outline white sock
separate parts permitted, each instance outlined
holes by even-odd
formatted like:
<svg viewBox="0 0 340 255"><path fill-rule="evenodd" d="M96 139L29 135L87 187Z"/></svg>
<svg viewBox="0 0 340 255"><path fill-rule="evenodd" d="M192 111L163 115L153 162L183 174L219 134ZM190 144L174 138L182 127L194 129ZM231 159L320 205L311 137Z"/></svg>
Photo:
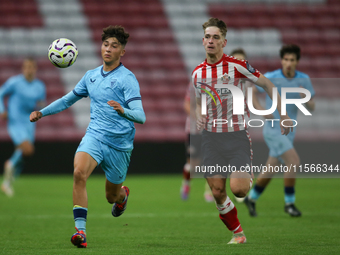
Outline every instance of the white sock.
<svg viewBox="0 0 340 255"><path fill-rule="evenodd" d="M184 170L187 172L190 172L190 166L191 168L190 163L186 163L184 166Z"/></svg>
<svg viewBox="0 0 340 255"><path fill-rule="evenodd" d="M227 195L227 198L223 204L217 204L216 202L216 206L220 214L226 214L231 211L234 207L234 205L230 198Z"/></svg>

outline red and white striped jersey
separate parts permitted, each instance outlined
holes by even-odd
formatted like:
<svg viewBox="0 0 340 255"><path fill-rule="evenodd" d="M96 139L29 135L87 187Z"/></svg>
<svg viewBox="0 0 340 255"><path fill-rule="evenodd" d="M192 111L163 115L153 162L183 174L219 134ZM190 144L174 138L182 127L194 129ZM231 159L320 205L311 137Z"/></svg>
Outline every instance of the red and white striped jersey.
<svg viewBox="0 0 340 255"><path fill-rule="evenodd" d="M246 60L239 60L231 56L224 54L221 60L214 64L209 64L206 60L196 67L192 74L192 80L194 85L197 99L201 97L204 93L206 96L206 103L207 107L206 114L206 125L205 129L210 132L222 133L223 132L232 132L247 129L247 124L249 116L249 112L247 104L246 91L245 80L249 80L252 82L256 82L262 73L250 66ZM230 90L220 88L224 85L233 85L241 89L244 95L244 115L233 115L233 96ZM215 92L219 95L221 102L219 100Z"/></svg>

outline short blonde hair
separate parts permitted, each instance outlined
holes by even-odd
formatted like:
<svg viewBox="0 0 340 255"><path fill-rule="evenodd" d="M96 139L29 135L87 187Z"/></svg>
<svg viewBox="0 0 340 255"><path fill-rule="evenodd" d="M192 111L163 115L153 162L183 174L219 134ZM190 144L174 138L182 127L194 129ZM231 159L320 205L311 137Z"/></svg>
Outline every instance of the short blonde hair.
<svg viewBox="0 0 340 255"><path fill-rule="evenodd" d="M227 32L227 27L224 21L220 20L217 18L212 18L212 16L209 20L202 25L204 32L208 26L209 27L214 26L219 28L222 35L225 39Z"/></svg>

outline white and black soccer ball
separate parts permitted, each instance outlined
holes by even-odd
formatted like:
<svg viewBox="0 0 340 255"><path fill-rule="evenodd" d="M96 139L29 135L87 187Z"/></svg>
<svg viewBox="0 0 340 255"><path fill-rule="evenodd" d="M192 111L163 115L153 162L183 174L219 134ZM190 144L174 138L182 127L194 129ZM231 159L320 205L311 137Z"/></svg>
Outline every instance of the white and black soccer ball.
<svg viewBox="0 0 340 255"><path fill-rule="evenodd" d="M78 55L78 51L76 46L71 40L64 38L61 38L57 39L49 46L48 51L48 57L52 64L59 68L65 68L69 67L74 64L76 60Z"/></svg>

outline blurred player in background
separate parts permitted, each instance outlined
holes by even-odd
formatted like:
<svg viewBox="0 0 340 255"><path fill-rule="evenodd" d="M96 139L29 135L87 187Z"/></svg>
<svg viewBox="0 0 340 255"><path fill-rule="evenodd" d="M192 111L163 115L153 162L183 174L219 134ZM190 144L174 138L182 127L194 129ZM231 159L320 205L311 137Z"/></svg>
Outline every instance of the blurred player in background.
<svg viewBox="0 0 340 255"><path fill-rule="evenodd" d="M0 117L8 121L7 125L9 134L15 146L15 150L11 157L4 163L4 179L1 186L1 190L8 196L14 196L14 191L12 185L15 176L19 175L23 166L23 157L33 156L34 151L35 123L30 123L29 118L30 112L42 108L45 102L46 92L44 83L36 78L37 64L35 60L31 58L27 58L23 60L22 69L22 74L11 77L0 87ZM9 96L7 110L4 103L4 97Z"/></svg>
<svg viewBox="0 0 340 255"><path fill-rule="evenodd" d="M291 87L295 88L302 87L310 91L312 99L305 104L308 110L313 111L315 106L313 98L315 94L312 84L308 75L296 70L300 57L300 48L296 45L285 45L281 48L280 53L282 68L265 74L278 88L279 93L281 94L281 88L286 87ZM274 167L283 164L290 166L297 166L301 163L299 157L293 145L296 129L285 137L280 135L280 126L275 122L273 126L269 121L266 121L263 130L264 139L269 149L269 156L265 165ZM257 213L255 208L255 204L275 173L268 172L264 173L262 172L258 177L254 187L244 201L248 209L251 216L256 217ZM285 202L284 211L292 216L301 216L301 212L295 206L295 173L285 173L284 178L284 198ZM257 86L253 86L253 103L255 108L260 110L264 109L258 101L258 93L264 93L263 89ZM296 120L298 109L293 103L287 106L287 113L291 118ZM305 95L301 95L297 93L288 93L289 98L296 98L305 97ZM279 119L279 114L276 110L273 114L265 117L271 119ZM272 104L272 100L266 95L266 109L270 108Z"/></svg>
<svg viewBox="0 0 340 255"><path fill-rule="evenodd" d="M245 50L241 48L237 48L233 50L232 50L229 55L235 57L237 59L242 60L246 60L247 57L246 54ZM242 82L244 83L243 92L246 93L247 87L252 85L251 84L251 83L244 80L240 82ZM234 196L236 202L242 203L244 201L244 197L241 198L239 197Z"/></svg>
<svg viewBox="0 0 340 255"><path fill-rule="evenodd" d="M233 110L232 95L229 90L218 88L218 93L214 88L216 84L221 85L230 83L242 90L243 85L239 79L246 78L264 88L271 97L274 85L257 70L250 66L247 61L238 60L223 53L223 49L227 42L226 38L227 29L226 25L223 21L216 18L211 18L203 24L204 33L203 44L206 54L206 60L196 67L192 75L193 83L196 89L196 104L197 128L200 129L204 128L202 134L202 162L206 169L210 166L231 166L239 170L243 167L250 166L252 156L250 136L242 122L248 116L240 115L233 115ZM224 172L213 172L205 171L205 177L212 191L219 213L219 217L229 230L233 232L233 236L228 244L246 243L246 238L237 216L237 212L236 208L226 192L226 178L230 176L230 188L233 194L238 197L245 197L251 186L252 180L250 172L244 172L236 171L232 173ZM229 124L234 120L233 125L219 123L215 126L215 119L227 119ZM293 122L289 120L289 115L281 116L281 120L287 120L288 126L292 126ZM216 101L222 100L215 105L213 99L202 91L211 93ZM286 128L282 127L282 133L287 135L291 128ZM201 106L201 98L206 98L206 105ZM281 104L280 96L277 96L279 112ZM201 115L202 107L206 107L206 115ZM248 113L247 105L245 104L244 111Z"/></svg>
<svg viewBox="0 0 340 255"><path fill-rule="evenodd" d="M187 200L189 195L190 189L190 173L195 167L200 165L201 147L201 138L202 132L196 128L196 118L195 109L196 105L195 92L191 82L188 87L184 101L184 109L187 115L186 123L185 127L185 131L187 135L186 145L186 155L187 161L183 169L183 180L180 192L182 200ZM206 202L213 202L214 200L209 186L206 182L205 185L204 198Z"/></svg>
<svg viewBox="0 0 340 255"><path fill-rule="evenodd" d="M246 60L246 54L244 50L245 49L239 48L235 48L237 49L232 50L230 54L228 55L235 57L237 59L242 60Z"/></svg>
<svg viewBox="0 0 340 255"><path fill-rule="evenodd" d="M85 135L80 143L75 155L74 162L73 210L75 225L77 232L71 238L71 242L79 248L87 248L86 231L86 224L88 203L86 187L87 179L96 167L100 164L106 175L106 200L112 205L112 215L117 218L125 211L129 194L129 188L122 185L126 177L132 151L135 132L134 122L143 124L145 120L145 115L142 105L139 84L133 73L124 67L120 60L125 53L125 48L129 35L122 26L110 26L103 29L102 38L101 55L103 59L103 65L87 72L71 92L39 111L32 112L30 117L31 121L36 121L43 117L63 111L82 98L89 96L91 100L91 119Z"/></svg>

